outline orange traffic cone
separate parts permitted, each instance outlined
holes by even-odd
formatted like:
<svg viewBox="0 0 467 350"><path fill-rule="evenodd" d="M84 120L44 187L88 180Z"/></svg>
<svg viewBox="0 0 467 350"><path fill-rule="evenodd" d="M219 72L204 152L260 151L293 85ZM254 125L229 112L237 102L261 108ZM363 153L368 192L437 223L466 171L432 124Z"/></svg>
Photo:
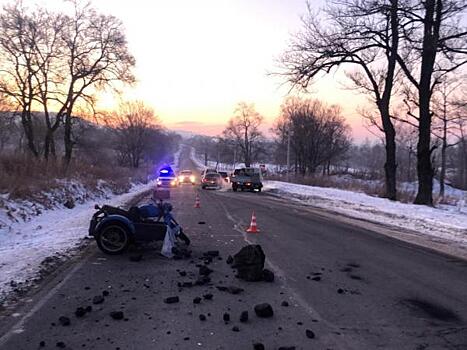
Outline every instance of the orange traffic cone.
<svg viewBox="0 0 467 350"><path fill-rule="evenodd" d="M194 208L200 208L200 199L198 194L197 193L196 198Z"/></svg>
<svg viewBox="0 0 467 350"><path fill-rule="evenodd" d="M246 231L246 232L251 233L258 233L261 231L257 228L256 217L255 213L253 210L252 215L250 226Z"/></svg>

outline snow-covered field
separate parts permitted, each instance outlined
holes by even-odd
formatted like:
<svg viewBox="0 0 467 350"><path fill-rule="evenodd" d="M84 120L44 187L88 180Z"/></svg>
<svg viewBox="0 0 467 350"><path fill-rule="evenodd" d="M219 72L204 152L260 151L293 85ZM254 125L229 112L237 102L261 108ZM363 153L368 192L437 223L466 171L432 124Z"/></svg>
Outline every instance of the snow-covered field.
<svg viewBox="0 0 467 350"><path fill-rule="evenodd" d="M11 290L26 288L34 282L44 270L52 270L62 261L68 259L85 246L90 219L95 210L94 203L124 206L133 198L149 190L155 186L153 182L135 185L125 194L116 195L103 183L99 183L98 188L91 192L78 183L70 182L62 185L72 187L74 203L80 203L71 209L66 208L63 204L70 189L54 190L42 195L49 199L49 205L27 201L10 200L8 194L0 195L0 306ZM174 154L173 167L177 168L179 161L180 150Z"/></svg>
<svg viewBox="0 0 467 350"><path fill-rule="evenodd" d="M264 181L263 191L310 206L324 209L328 211L359 219L412 231L411 235L415 232L421 237L425 237L428 241L435 242L451 243L467 251L467 206L465 202L467 198L467 192L446 186L446 196L450 196L457 205L446 205L438 204L436 208L396 202L362 193L332 188L303 185L277 181ZM204 169L204 163L197 158L194 148L191 153L191 157L199 168ZM401 188L406 191L416 191L416 184L402 183ZM438 191L439 185L435 180L434 191Z"/></svg>
<svg viewBox="0 0 467 350"><path fill-rule="evenodd" d="M264 190L278 195L298 201L310 206L326 209L330 211L344 214L351 217L411 230L435 238L439 238L467 246L467 208L461 205L457 206L440 205L436 208L390 201L384 198L374 197L361 193L331 188L326 188L294 184L276 181L266 181Z"/></svg>

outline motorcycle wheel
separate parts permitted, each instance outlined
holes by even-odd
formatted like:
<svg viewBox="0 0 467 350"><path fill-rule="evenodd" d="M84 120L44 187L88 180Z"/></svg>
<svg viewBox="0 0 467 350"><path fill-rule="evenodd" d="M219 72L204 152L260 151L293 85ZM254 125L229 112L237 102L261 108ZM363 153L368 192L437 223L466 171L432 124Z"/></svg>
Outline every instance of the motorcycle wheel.
<svg viewBox="0 0 467 350"><path fill-rule="evenodd" d="M128 247L130 243L130 237L127 229L121 225L117 224L109 224L101 229L96 237L96 242L100 250L104 252L105 254L114 255L122 254Z"/></svg>

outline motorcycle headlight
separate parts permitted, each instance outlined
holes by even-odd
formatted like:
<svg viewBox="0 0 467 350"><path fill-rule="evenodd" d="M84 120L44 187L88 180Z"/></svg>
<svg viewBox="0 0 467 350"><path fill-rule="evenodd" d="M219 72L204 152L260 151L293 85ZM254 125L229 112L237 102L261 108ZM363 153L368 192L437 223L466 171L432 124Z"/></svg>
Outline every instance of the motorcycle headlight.
<svg viewBox="0 0 467 350"><path fill-rule="evenodd" d="M179 176L179 181L183 181L184 180L184 176L182 175Z"/></svg>
<svg viewBox="0 0 467 350"><path fill-rule="evenodd" d="M191 182L195 182L195 178L192 174L192 176L190 176L190 180Z"/></svg>
<svg viewBox="0 0 467 350"><path fill-rule="evenodd" d="M176 181L171 181L171 185L175 185L176 183Z"/></svg>

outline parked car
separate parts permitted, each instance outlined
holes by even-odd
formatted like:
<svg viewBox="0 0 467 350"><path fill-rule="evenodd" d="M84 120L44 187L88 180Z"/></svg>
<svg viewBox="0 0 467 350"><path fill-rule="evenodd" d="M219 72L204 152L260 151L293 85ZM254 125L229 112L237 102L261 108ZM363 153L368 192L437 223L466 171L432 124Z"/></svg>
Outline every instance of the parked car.
<svg viewBox="0 0 467 350"><path fill-rule="evenodd" d="M230 179L232 186L232 190L236 192L239 189L243 191L245 190L256 191L261 192L263 186L262 181L262 177L261 172L259 168L240 168L235 170Z"/></svg>
<svg viewBox="0 0 467 350"><path fill-rule="evenodd" d="M214 173L214 174L218 173L216 169L207 168L203 170L201 174L201 179L203 179L206 175L210 173Z"/></svg>
<svg viewBox="0 0 467 350"><path fill-rule="evenodd" d="M212 188L216 189L220 189L222 186L223 179L219 173L207 173L204 177L201 182L201 185L202 189Z"/></svg>
<svg viewBox="0 0 467 350"><path fill-rule="evenodd" d="M225 182L229 182L229 180L230 180L227 172L221 171L219 173Z"/></svg>
<svg viewBox="0 0 467 350"><path fill-rule="evenodd" d="M159 187L176 187L178 184L178 180L173 170L170 166L165 166L167 167L162 167L159 172L159 176L156 183L158 188Z"/></svg>
<svg viewBox="0 0 467 350"><path fill-rule="evenodd" d="M195 185L196 178L192 171L190 170L182 170L179 175L178 178L178 179L179 184L188 183L192 183L190 184Z"/></svg>

